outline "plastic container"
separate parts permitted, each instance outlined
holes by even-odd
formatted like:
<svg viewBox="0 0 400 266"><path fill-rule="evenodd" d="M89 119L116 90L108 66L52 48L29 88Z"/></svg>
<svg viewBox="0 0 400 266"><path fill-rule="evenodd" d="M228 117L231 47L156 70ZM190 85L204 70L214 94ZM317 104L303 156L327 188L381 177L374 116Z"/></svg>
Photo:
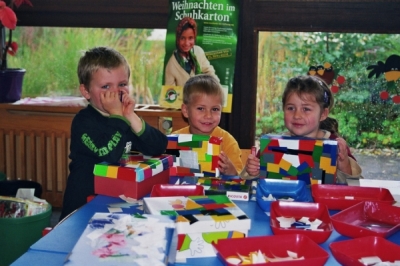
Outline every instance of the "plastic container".
<svg viewBox="0 0 400 266"><path fill-rule="evenodd" d="M332 223L337 232L345 236L355 238L369 236L378 236L386 238L400 229L400 208L383 203L366 201L359 203L331 216Z"/></svg>
<svg viewBox="0 0 400 266"><path fill-rule="evenodd" d="M161 197L180 196L200 196L204 195L204 187L200 185L182 185L162 184L158 184L154 185L151 192L150 197Z"/></svg>
<svg viewBox="0 0 400 266"><path fill-rule="evenodd" d="M311 202L313 201L310 190L307 186L304 181L300 180L291 180L269 179L260 179L257 186L256 195L256 200L261 209L265 212L269 212L271 203L275 201L265 200L271 194L276 200L290 198L297 202Z"/></svg>
<svg viewBox="0 0 400 266"><path fill-rule="evenodd" d="M333 210L343 210L360 202L365 201L372 201L384 203L392 205L395 201L391 193L388 189L384 188L365 187L353 186L324 185L323 185L316 184L311 186L312 196L315 202L322 203L327 205L328 209Z"/></svg>
<svg viewBox="0 0 400 266"><path fill-rule="evenodd" d="M365 265L358 260L365 257L377 256L383 261L388 261L392 262L400 260L400 246L393 243L381 237L368 236L370 237L365 237L354 239L342 241L334 242L329 245L329 247L333 255L338 262L343 265Z"/></svg>
<svg viewBox="0 0 400 266"><path fill-rule="evenodd" d="M319 244L324 242L328 239L331 234L333 230L333 225L332 225L328 210L325 205L316 203L294 202L288 202L276 201L271 204L270 219L270 225L272 230L275 235L288 234L302 234L306 235L314 241ZM308 217L312 221L319 218L322 222L318 229L323 229L322 231L294 228L296 227L285 228L281 227L277 217L286 217L288 218L293 217L297 221L303 217Z"/></svg>
<svg viewBox="0 0 400 266"><path fill-rule="evenodd" d="M287 257L287 251L291 251L297 253L298 257L304 256L303 260L284 261L271 263L267 263L253 264L258 266L281 265L289 266L294 265L314 265L312 266L324 265L330 255L306 235L294 234L290 234L288 235L264 236L256 237L220 239L217 243L213 242L213 246L216 252L218 257L224 265L234 265L227 262L226 257L241 255L246 256L251 252L256 252L259 250L266 255L270 257Z"/></svg>
<svg viewBox="0 0 400 266"><path fill-rule="evenodd" d="M45 212L37 215L19 218L0 218L0 265L9 265L28 250L31 245L41 238L43 229L50 226L50 222L52 211L51 205L49 203L49 209Z"/></svg>

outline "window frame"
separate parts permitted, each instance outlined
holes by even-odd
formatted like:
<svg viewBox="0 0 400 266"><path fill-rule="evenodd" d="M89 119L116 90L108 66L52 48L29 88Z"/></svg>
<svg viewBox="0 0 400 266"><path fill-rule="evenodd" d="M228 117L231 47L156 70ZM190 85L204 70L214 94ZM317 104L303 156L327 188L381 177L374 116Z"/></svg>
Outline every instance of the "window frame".
<svg viewBox="0 0 400 266"><path fill-rule="evenodd" d="M400 1L374 1L310 0L294 0L290 1L282 0L238 0L240 4L240 14L238 42L233 90L234 94L232 113L223 115L220 126L229 131L237 140L241 148L247 149L254 145L256 122L258 35L259 31L320 32L400 33ZM87 27L112 28L165 28L168 16L168 0L117 0L113 1L103 0L32 0L33 7L27 6L22 6L16 10L19 26Z"/></svg>

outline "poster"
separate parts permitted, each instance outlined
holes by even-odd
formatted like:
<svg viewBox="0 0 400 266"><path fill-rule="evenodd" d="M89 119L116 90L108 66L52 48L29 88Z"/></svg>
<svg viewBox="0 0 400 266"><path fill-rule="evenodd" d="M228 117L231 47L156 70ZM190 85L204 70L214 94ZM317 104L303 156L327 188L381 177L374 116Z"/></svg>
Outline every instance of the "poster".
<svg viewBox="0 0 400 266"><path fill-rule="evenodd" d="M213 75L219 80L225 96L225 102L223 108L223 112L231 112L232 106L232 87L235 68L239 12L239 0L221 0L217 1L199 0L169 0L169 14L165 47L166 53L164 61L164 74L162 90L160 96L160 105L169 108L180 108L182 103L182 88L187 79L191 76L202 73ZM187 29L194 29L191 31Z"/></svg>

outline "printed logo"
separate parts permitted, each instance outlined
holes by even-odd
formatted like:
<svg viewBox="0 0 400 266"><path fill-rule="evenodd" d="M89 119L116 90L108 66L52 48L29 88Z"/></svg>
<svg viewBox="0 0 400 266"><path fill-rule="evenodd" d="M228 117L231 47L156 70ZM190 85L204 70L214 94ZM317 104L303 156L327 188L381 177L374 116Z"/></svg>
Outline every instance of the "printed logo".
<svg viewBox="0 0 400 266"><path fill-rule="evenodd" d="M171 88L167 90L164 99L165 97L165 101L169 103L174 103L177 99L179 94L177 93L175 89Z"/></svg>

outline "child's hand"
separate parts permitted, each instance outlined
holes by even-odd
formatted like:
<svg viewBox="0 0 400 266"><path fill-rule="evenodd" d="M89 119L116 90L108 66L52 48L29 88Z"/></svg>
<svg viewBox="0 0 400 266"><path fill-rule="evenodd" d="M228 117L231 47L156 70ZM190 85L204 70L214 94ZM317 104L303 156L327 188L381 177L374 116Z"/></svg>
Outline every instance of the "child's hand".
<svg viewBox="0 0 400 266"><path fill-rule="evenodd" d="M103 105L103 109L111 115L121 115L122 117L122 104L120 100L119 92L111 91L106 91L103 93L101 93L100 98L101 104Z"/></svg>
<svg viewBox="0 0 400 266"><path fill-rule="evenodd" d="M341 171L350 175L352 174L352 173L349 156L348 157L347 145L346 141L342 138L337 138L336 140L338 143L338 151L337 164L337 168Z"/></svg>
<svg viewBox="0 0 400 266"><path fill-rule="evenodd" d="M127 118L134 112L135 104L135 100L131 97L127 91L123 90L120 91L120 92L122 96L121 99L123 107L122 108L123 116Z"/></svg>
<svg viewBox="0 0 400 266"><path fill-rule="evenodd" d="M246 163L246 167L245 168L247 173L252 176L258 176L260 172L260 159L255 156L256 155L250 154L249 155Z"/></svg>
<svg viewBox="0 0 400 266"><path fill-rule="evenodd" d="M221 152L219 156L218 166L220 173L226 175L238 175L238 174L235 167L231 161L226 154L222 151Z"/></svg>

